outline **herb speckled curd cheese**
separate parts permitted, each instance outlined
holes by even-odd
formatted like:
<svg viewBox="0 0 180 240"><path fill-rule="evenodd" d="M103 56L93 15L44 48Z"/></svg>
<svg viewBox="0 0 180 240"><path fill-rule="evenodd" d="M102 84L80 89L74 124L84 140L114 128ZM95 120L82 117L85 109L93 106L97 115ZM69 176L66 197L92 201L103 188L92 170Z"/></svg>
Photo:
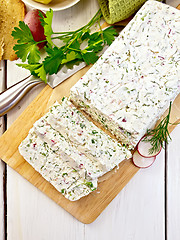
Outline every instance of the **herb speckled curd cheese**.
<svg viewBox="0 0 180 240"><path fill-rule="evenodd" d="M165 4L154 1L147 1L133 19L126 27L103 55L94 65L71 89L71 93L70 97L71 101L91 116L94 120L99 122L125 144L129 145L130 148L134 148L138 142L148 129L152 128L157 121L168 107L170 102L177 96L180 91L180 11Z"/></svg>

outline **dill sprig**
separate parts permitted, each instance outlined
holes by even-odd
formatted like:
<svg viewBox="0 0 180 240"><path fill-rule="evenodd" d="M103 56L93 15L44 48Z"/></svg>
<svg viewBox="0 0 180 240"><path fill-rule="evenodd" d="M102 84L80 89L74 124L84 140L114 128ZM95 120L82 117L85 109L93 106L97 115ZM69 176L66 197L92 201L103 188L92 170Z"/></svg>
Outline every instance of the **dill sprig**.
<svg viewBox="0 0 180 240"><path fill-rule="evenodd" d="M168 144L168 140L170 139L171 140L170 134L168 130L168 125L170 124L169 119L170 121L171 105L172 103L170 102L169 110L167 116L162 120L161 121L154 129L150 130L147 131L147 135L144 139L144 141L148 141L150 142L152 146L149 150L149 154L151 154L155 153L159 151L161 147L164 148L164 142ZM152 136L150 139L149 136Z"/></svg>

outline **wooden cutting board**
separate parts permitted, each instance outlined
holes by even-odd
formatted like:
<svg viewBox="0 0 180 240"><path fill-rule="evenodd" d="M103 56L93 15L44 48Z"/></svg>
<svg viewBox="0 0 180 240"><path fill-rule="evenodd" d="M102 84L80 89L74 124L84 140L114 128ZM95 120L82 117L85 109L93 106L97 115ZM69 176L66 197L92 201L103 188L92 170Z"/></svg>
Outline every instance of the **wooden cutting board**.
<svg viewBox="0 0 180 240"><path fill-rule="evenodd" d="M83 223L90 223L94 221L130 180L135 175L139 169L133 165L132 160L126 160L120 163L119 168L103 181L99 183L98 190L83 198L75 202L72 202L68 200L60 193L48 182L25 161L23 157L19 154L18 147L21 142L27 135L34 122L37 120L47 112L49 108L56 100L61 101L63 96L69 96L70 89L86 72L90 67L89 65L65 81L53 90L47 85L42 91L3 135L0 139L0 158L21 175L35 186L38 188L77 219ZM171 122L177 122L180 117L180 95L176 99L173 104L171 118ZM170 132L174 129L175 125L170 125Z"/></svg>

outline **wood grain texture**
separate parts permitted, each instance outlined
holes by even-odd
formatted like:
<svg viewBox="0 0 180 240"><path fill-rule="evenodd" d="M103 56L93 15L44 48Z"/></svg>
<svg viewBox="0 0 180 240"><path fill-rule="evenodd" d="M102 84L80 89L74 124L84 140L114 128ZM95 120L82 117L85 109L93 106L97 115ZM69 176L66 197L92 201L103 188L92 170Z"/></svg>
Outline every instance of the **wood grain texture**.
<svg viewBox="0 0 180 240"><path fill-rule="evenodd" d="M0 240L3 240L4 238L4 193L3 189L4 189L3 185L4 171L5 164L0 160ZM1 93L4 89L4 62L2 61L0 61L0 91ZM4 130L4 121L3 117L0 117L0 137L3 134Z"/></svg>
<svg viewBox="0 0 180 240"><path fill-rule="evenodd" d="M89 225L85 225L86 240L112 239L133 240L164 240L164 224L165 220L164 215L164 152L163 150L157 158L155 163L149 168L140 170L130 181L125 187L105 210L93 223Z"/></svg>
<svg viewBox="0 0 180 240"><path fill-rule="evenodd" d="M167 239L170 240L176 240L180 239L180 229L179 227L180 219L180 170L180 127L179 125L171 135L172 139L168 146L167 163L167 230L168 228L167 235L168 233Z"/></svg>

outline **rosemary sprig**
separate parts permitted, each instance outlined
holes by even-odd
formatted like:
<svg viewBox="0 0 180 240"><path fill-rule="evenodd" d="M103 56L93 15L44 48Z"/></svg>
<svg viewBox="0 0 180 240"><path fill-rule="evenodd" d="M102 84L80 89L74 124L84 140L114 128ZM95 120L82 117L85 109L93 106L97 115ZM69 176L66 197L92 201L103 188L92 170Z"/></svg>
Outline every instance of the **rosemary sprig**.
<svg viewBox="0 0 180 240"><path fill-rule="evenodd" d="M167 116L162 120L161 121L154 129L150 130L147 131L147 135L144 139L144 141L148 141L150 142L152 146L149 150L149 154L152 154L159 151L161 147L164 148L164 142L168 144L168 139L172 140L171 139L170 134L168 130L168 125L170 124L169 120L170 120L171 107L172 103L170 102L169 110ZM152 136L150 139L149 136Z"/></svg>

